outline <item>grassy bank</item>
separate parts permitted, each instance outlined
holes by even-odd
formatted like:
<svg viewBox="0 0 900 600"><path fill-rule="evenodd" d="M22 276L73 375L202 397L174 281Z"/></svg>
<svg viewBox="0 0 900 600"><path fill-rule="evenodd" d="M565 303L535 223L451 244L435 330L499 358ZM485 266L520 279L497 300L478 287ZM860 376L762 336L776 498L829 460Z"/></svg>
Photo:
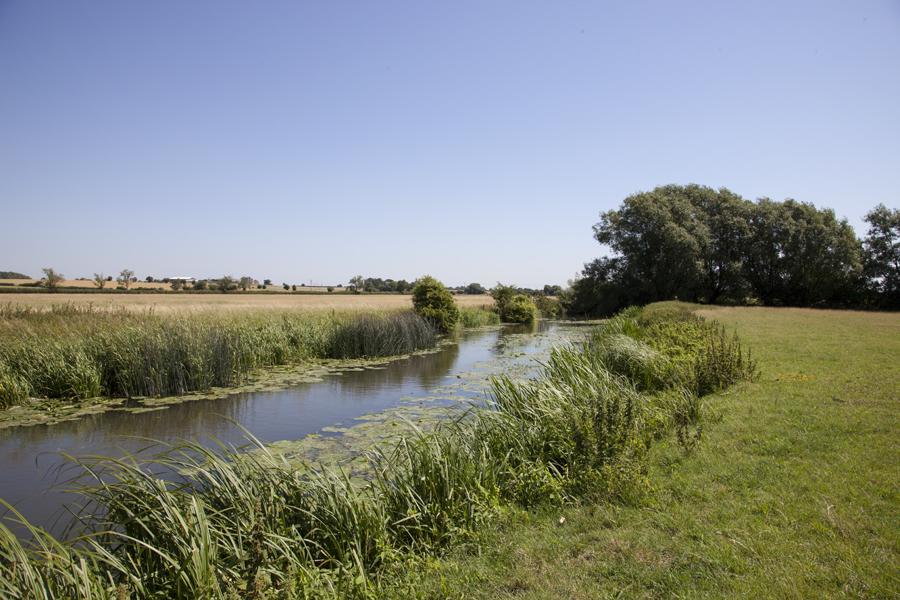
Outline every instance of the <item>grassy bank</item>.
<svg viewBox="0 0 900 600"><path fill-rule="evenodd" d="M651 310L626 313L597 332L586 346L555 349L539 379L519 384L503 377L494 382L491 405L425 434L411 434L390 451L373 455L369 479L356 482L325 468L291 468L265 452L216 454L194 445L174 448L146 464L125 460L97 459L89 465L90 486L80 491L87 500L79 525L87 530L78 545L58 543L36 530L37 547L25 547L7 533L0 537L0 591L8 597L165 597L169 598L382 597L401 583L400 595L412 594L422 581L403 587L403 573L421 572L432 558L480 536L521 511L597 501L627 502L646 497L654 487L646 472L648 451L674 431L683 448L693 447L702 413L696 390L713 389L753 375L754 367L736 341L723 336L719 328L682 311ZM162 480L147 474L162 469L183 474L177 482Z"/></svg>
<svg viewBox="0 0 900 600"><path fill-rule="evenodd" d="M423 597L481 598L618 598L622 597L809 598L891 598L900 595L896 566L900 561L900 474L898 398L900 383L900 314L757 308L711 308L700 313L738 331L760 364L759 380L707 398L711 422L703 428L700 443L687 454L675 438L663 441L650 451L647 476L653 487L641 501L596 504L520 513L483 540L477 553L463 550L432 564L426 574L409 576L405 583Z"/></svg>
<svg viewBox="0 0 900 600"><path fill-rule="evenodd" d="M312 359L374 357L404 354L435 346L436 336L431 326L410 311L351 313L317 313L266 311L233 313L206 313L158 315L152 312L107 311L65 304L46 311L10 306L0 312L0 408L26 401L31 396L75 401L100 396L120 397L177 395L197 390L238 385L253 371L263 367L291 364Z"/></svg>

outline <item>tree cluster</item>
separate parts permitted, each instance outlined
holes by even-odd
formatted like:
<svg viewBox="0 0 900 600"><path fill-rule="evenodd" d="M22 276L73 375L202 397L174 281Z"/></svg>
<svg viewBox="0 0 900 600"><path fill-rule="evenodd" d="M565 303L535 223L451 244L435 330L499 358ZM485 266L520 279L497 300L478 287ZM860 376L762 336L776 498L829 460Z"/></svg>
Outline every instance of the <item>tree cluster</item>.
<svg viewBox="0 0 900 600"><path fill-rule="evenodd" d="M807 306L862 306L897 308L900 281L900 211L879 205L865 217L870 229L865 240L859 240L845 219L838 219L833 211L790 199L779 202L764 198L752 202L724 188L718 190L698 185L669 185L627 197L619 209L603 212L594 228L594 238L612 252L587 264L566 298L568 311L573 314L609 314L625 306L677 298L696 302Z"/></svg>
<svg viewBox="0 0 900 600"><path fill-rule="evenodd" d="M350 279L349 283L352 289L357 292L385 292L408 293L413 289L413 284L403 279L399 280L376 278L371 277L365 278L361 276L357 276Z"/></svg>

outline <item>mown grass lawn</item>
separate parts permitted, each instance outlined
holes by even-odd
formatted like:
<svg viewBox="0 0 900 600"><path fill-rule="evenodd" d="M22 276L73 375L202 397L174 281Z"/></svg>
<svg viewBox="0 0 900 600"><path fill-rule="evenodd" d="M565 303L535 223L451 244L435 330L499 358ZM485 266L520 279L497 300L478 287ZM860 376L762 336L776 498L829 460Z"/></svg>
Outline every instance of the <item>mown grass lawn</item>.
<svg viewBox="0 0 900 600"><path fill-rule="evenodd" d="M635 504L573 507L551 513L521 514L487 536L476 549L469 547L408 576L403 587L425 597L503 598L716 597L819 598L824 597L881 598L900 597L900 314L760 308L713 308L702 313L737 331L759 362L760 380L705 399L708 411L700 446L688 453L672 440L654 448L649 476L654 491Z"/></svg>

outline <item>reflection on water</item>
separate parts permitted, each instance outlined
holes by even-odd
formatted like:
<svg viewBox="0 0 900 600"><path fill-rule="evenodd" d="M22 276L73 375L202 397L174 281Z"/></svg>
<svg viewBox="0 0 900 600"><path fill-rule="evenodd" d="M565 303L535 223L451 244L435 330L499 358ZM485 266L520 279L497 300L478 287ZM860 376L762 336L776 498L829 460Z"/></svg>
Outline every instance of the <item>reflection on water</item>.
<svg viewBox="0 0 900 600"><path fill-rule="evenodd" d="M174 404L163 410L141 413L107 412L53 425L0 429L0 497L14 505L32 522L50 528L64 501L70 501L71 497L51 488L55 480L73 475L72 469L60 469L68 463L60 455L61 451L74 456L98 455L121 455L125 452L135 452L147 446L147 438L165 441L189 439L207 442L214 438L227 443L240 444L245 440L238 422L264 443L282 440L295 440L329 426L351 425L356 417L399 405L405 399L427 396L457 380L458 374L476 372L515 344L514 353L527 358L538 347L521 327L464 332L457 341L432 354L415 356L378 367L326 376L325 380L279 391L239 393L224 398ZM476 394L460 387L456 394Z"/></svg>

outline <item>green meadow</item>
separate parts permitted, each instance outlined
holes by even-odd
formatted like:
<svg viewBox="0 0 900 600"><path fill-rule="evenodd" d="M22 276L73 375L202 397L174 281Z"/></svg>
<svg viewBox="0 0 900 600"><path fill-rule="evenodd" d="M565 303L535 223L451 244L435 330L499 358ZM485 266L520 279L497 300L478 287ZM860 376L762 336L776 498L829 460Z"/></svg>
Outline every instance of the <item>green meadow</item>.
<svg viewBox="0 0 900 600"><path fill-rule="evenodd" d="M520 511L478 543L431 563L425 574L407 578L405 585L422 597L477 598L688 598L897 598L900 592L900 453L897 446L900 439L900 314L892 313L744 307L703 309L699 312L738 332L758 362L759 379L705 398L705 421L699 443L687 451L671 438L652 448L647 475L652 485L644 497L628 502L589 503L555 510Z"/></svg>

